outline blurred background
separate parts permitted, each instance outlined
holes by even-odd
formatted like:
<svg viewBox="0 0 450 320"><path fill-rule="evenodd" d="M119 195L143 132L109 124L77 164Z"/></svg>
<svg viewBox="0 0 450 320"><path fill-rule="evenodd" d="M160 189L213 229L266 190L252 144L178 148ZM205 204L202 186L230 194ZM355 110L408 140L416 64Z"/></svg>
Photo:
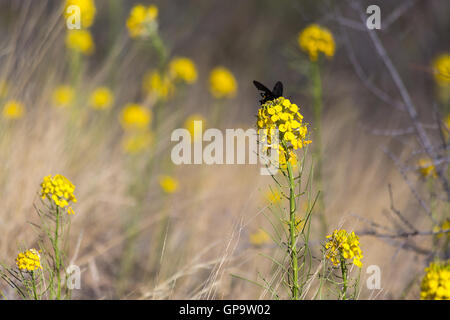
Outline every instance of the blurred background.
<svg viewBox="0 0 450 320"><path fill-rule="evenodd" d="M70 217L70 235L65 242L67 259L82 269L81 289L73 291L73 299L241 299L273 298L268 291L252 282L277 281L275 265L265 257L283 254L270 240L271 228L268 217L274 209L283 212L285 205L270 193L273 179L259 174L260 165L174 165L170 159L172 130L189 126L197 118L208 128L254 128L261 95L251 82L256 79L271 88L277 80L284 83L284 96L298 105L310 130L312 145L320 145L320 176L313 189L324 192L320 207L313 213L311 243L318 257L326 235L342 226L359 234L363 256L360 299L418 299L424 269L433 256L434 237L378 237L371 232L378 225L402 233L402 221L392 213L394 207L419 230L432 230L449 216L445 188L439 179L420 170L418 163L422 156L404 97L365 25L365 8L375 3L381 10L381 30L374 30L410 96L429 137L436 146L448 141L449 86L436 81L435 57L449 52L450 2L442 0L356 1L325 1L261 0L232 1L200 0L178 1L135 1L105 0L81 1L81 31L67 30L66 1L0 0L0 99L2 111L0 138L0 259L4 265L12 265L19 249L33 246L39 238L35 205L40 202L39 187L44 175L64 174L76 187L75 215ZM331 56L320 56L321 117L314 112L316 83L311 73L311 57L299 45L299 32L316 23L331 32L336 48ZM370 290L365 286L369 265L380 266L382 289ZM137 28L133 8L137 5L154 8L143 29ZM443 175L447 177L448 148L444 147ZM435 219L430 220L422 205L430 207ZM13 291L3 286L5 297L14 298ZM188 59L178 65L171 63L179 57Z"/></svg>

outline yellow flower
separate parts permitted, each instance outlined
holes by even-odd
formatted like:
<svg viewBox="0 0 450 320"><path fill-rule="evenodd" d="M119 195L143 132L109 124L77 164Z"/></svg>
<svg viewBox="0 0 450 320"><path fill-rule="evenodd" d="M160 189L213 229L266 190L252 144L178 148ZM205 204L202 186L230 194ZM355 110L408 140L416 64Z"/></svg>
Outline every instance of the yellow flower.
<svg viewBox="0 0 450 320"><path fill-rule="evenodd" d="M353 264L360 268L362 267L361 259L363 258L362 252L360 248L359 242L359 238L354 232L348 233L346 230L343 229L339 230L335 230L332 234L327 236L328 241L325 246L326 252L326 258L332 262L334 266L337 266L344 262L348 259L353 259Z"/></svg>
<svg viewBox="0 0 450 320"><path fill-rule="evenodd" d="M91 33L87 30L68 30L66 37L66 47L74 51L87 55L94 53L95 45Z"/></svg>
<svg viewBox="0 0 450 320"><path fill-rule="evenodd" d="M231 98L235 96L237 91L237 84L235 78L231 72L227 69L223 67L215 67L211 72L209 77L210 91L213 96L218 99L225 98Z"/></svg>
<svg viewBox="0 0 450 320"><path fill-rule="evenodd" d="M420 160L419 158L418 164L419 168L418 169L420 174L425 178L429 177L430 176L434 178L438 177L437 176L437 173L433 164L431 160L426 158L421 158Z"/></svg>
<svg viewBox="0 0 450 320"><path fill-rule="evenodd" d="M268 201L273 204L275 204L281 202L282 198L282 194L277 190L271 190L267 191L265 196Z"/></svg>
<svg viewBox="0 0 450 320"><path fill-rule="evenodd" d="M78 202L74 194L75 186L65 176L58 174L53 177L49 175L43 178L43 182L41 184L41 192L40 194L42 199L46 199L46 198L57 206L63 209L66 207L68 207L68 214L74 214L73 209L69 207L70 202Z"/></svg>
<svg viewBox="0 0 450 320"><path fill-rule="evenodd" d="M156 32L158 26L156 20L158 16L158 9L155 5L151 5L147 7L140 4L133 7L128 18L126 23L129 33L132 38L149 36Z"/></svg>
<svg viewBox="0 0 450 320"><path fill-rule="evenodd" d="M22 271L28 272L32 272L38 269L42 269L42 267L40 263L40 256L39 252L35 249L30 249L23 252L19 253L16 259L16 264L18 268Z"/></svg>
<svg viewBox="0 0 450 320"><path fill-rule="evenodd" d="M435 79L438 85L442 86L446 86L450 84L450 54L445 53L447 54L442 54L437 57L433 60L433 67Z"/></svg>
<svg viewBox="0 0 450 320"><path fill-rule="evenodd" d="M450 230L450 218L446 218L440 225L437 225L433 228L433 232L439 232L447 230ZM435 236L438 238L442 238L444 235L444 233L441 233ZM446 234L448 240L449 239L450 239L450 232Z"/></svg>
<svg viewBox="0 0 450 320"><path fill-rule="evenodd" d="M164 192L170 194L176 192L178 188L178 181L175 179L169 176L165 175L159 177L159 182L160 186Z"/></svg>
<svg viewBox="0 0 450 320"><path fill-rule="evenodd" d="M183 57L178 57L171 60L169 64L169 72L171 76L174 80L180 80L186 83L190 84L194 83L197 79L197 72L196 67L193 61L187 58Z"/></svg>
<svg viewBox="0 0 450 320"><path fill-rule="evenodd" d="M120 122L124 130L146 130L152 119L152 115L150 110L138 104L132 103L128 103L122 111L120 115Z"/></svg>
<svg viewBox="0 0 450 320"><path fill-rule="evenodd" d="M257 230L259 231L250 234L249 239L251 244L256 246L260 246L269 242L270 242L270 236L262 229Z"/></svg>
<svg viewBox="0 0 450 320"><path fill-rule="evenodd" d="M100 87L96 89L95 89L93 93L91 95L89 101L90 106L95 109L100 110L102 110L110 108L114 101L114 97L112 92L109 88L105 87Z"/></svg>
<svg viewBox="0 0 450 320"><path fill-rule="evenodd" d="M334 57L335 48L335 44L333 36L329 30L316 24L311 24L300 32L298 38L298 44L302 50L309 54L310 61L316 61L320 52L329 58Z"/></svg>
<svg viewBox="0 0 450 320"><path fill-rule="evenodd" d="M259 109L257 117L257 124L258 134L262 135L262 142L267 142L268 146L266 151L268 152L272 150L278 152L278 163L274 163L284 170L287 166L288 160L294 168L297 164L297 157L294 150L301 149L312 141L306 140L307 132L307 126L303 122L303 117L299 111L299 107L283 97L280 97L276 99L265 103ZM276 145L272 142L272 138L276 132L278 130L279 145Z"/></svg>
<svg viewBox="0 0 450 320"><path fill-rule="evenodd" d="M154 138L153 133L147 130L142 131L134 132L128 134L123 138L122 143L123 150L127 153L132 154L136 154L141 152L145 150L153 144Z"/></svg>
<svg viewBox="0 0 450 320"><path fill-rule="evenodd" d="M184 124L184 128L188 130L191 136L192 141L197 141L202 140L202 136L195 136L194 138L194 122L197 121L201 121L203 132L205 129L206 123L206 119L200 114L192 114L185 120Z"/></svg>
<svg viewBox="0 0 450 320"><path fill-rule="evenodd" d="M5 80L0 80L0 98L4 98L7 94L9 89L9 85L7 81Z"/></svg>
<svg viewBox="0 0 450 320"><path fill-rule="evenodd" d="M295 225L294 225L297 232L298 233L300 233L302 230L305 224L305 220L300 217L301 216L296 216L295 221ZM283 222L285 223L286 231L289 232L290 225L290 221L286 220Z"/></svg>
<svg viewBox="0 0 450 320"><path fill-rule="evenodd" d="M14 100L9 100L4 105L2 114L4 119L10 120L14 120L22 118L25 112L25 108L24 106L21 102Z"/></svg>
<svg viewBox="0 0 450 320"><path fill-rule="evenodd" d="M163 75L156 70L148 71L144 77L143 82L143 90L147 93L156 95L159 99L165 100L173 94L174 90L174 86L171 80L167 75Z"/></svg>
<svg viewBox="0 0 450 320"><path fill-rule="evenodd" d="M431 263L425 270L425 274L422 280L421 287L421 291L420 298L423 300L450 300L450 259L445 262L436 261Z"/></svg>
<svg viewBox="0 0 450 320"><path fill-rule="evenodd" d="M81 26L84 28L88 28L93 24L96 13L96 8L94 0L66 0L66 4L64 10L64 15L66 19L70 17L71 13L67 12L67 8L72 5L75 5L79 7L80 11L80 16Z"/></svg>
<svg viewBox="0 0 450 320"><path fill-rule="evenodd" d="M53 93L52 98L55 105L55 106L62 107L67 107L73 102L75 94L74 89L70 86L66 85L62 85L57 87Z"/></svg>

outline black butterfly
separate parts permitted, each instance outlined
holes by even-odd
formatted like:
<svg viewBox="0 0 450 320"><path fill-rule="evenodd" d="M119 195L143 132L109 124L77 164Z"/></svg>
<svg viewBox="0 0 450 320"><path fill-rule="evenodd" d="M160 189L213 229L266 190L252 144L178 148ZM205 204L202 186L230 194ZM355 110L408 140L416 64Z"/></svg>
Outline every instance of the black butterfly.
<svg viewBox="0 0 450 320"><path fill-rule="evenodd" d="M273 100L278 98L282 96L283 94L283 84L279 81L276 83L272 91L270 90L265 86L264 85L257 81L253 81L253 82L255 86L258 90L263 91L260 95L264 98L258 102L260 102L260 104L264 104L265 102Z"/></svg>

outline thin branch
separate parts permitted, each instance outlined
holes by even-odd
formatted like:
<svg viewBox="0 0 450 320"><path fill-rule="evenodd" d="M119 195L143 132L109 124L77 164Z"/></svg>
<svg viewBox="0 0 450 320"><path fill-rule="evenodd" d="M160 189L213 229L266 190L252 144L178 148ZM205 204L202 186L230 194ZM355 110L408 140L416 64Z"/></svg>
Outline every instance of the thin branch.
<svg viewBox="0 0 450 320"><path fill-rule="evenodd" d="M390 200L390 207L391 211L395 213L398 218L409 228L415 232L418 232L418 230L402 215L400 211L395 208L394 203L393 197L392 188L391 184L388 184L388 188Z"/></svg>
<svg viewBox="0 0 450 320"><path fill-rule="evenodd" d="M386 148L383 148L383 150L391 159L394 163L398 169L404 180L407 184L411 191L414 196L433 222L437 225L437 223L432 214L430 209L423 199L419 196L419 194L412 184L407 176L406 172L399 161L396 156Z"/></svg>
<svg viewBox="0 0 450 320"><path fill-rule="evenodd" d="M434 163L438 157L428 136L422 124L419 120L418 114L415 106L403 81L383 45L377 34L374 30L367 29L367 32L377 52L387 69L403 100L405 107L405 109L409 116L420 143ZM450 186L446 177L444 169L434 164L439 178L443 187L443 188L447 195L448 201L450 201ZM366 18L359 2L352 2L353 6L359 9L361 19L363 22Z"/></svg>

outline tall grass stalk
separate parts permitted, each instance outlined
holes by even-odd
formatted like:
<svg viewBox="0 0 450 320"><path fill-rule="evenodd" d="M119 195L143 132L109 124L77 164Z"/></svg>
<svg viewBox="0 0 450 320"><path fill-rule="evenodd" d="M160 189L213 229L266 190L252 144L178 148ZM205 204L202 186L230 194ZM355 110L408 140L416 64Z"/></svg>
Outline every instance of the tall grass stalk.
<svg viewBox="0 0 450 320"><path fill-rule="evenodd" d="M312 87L313 108L315 128L314 158L315 166L315 182L319 190L323 190L322 161L323 163L322 144L322 125L323 103L323 98L322 81L320 71L320 66L319 61L311 61L310 66L310 76ZM321 223L321 232L323 237L327 231L327 225L325 213L325 205L323 192L321 192L318 201L319 218Z"/></svg>
<svg viewBox="0 0 450 320"><path fill-rule="evenodd" d="M291 163L288 161L287 167L289 183L289 205L290 211L289 229L290 235L289 237L290 243L289 247L291 263L292 273L292 281L293 281L291 290L292 292L292 299L298 300L299 287L298 280L298 263L296 243L297 238L296 233L296 208L295 189L295 185L293 169Z"/></svg>

